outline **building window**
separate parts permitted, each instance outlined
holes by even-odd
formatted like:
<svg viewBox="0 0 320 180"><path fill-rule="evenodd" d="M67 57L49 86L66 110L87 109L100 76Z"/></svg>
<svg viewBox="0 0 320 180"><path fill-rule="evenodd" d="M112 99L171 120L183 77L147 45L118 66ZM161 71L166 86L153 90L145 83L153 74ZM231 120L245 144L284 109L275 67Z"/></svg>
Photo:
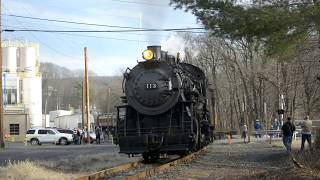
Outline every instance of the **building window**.
<svg viewBox="0 0 320 180"><path fill-rule="evenodd" d="M19 135L19 124L11 124L9 125L10 127L10 135Z"/></svg>

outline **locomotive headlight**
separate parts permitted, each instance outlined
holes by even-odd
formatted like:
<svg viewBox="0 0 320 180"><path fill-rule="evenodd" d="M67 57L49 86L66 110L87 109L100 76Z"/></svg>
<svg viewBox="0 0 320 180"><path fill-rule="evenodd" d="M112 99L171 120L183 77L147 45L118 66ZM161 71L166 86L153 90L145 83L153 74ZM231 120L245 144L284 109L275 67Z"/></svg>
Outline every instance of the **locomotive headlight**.
<svg viewBox="0 0 320 180"><path fill-rule="evenodd" d="M154 58L154 54L153 51L149 50L145 50L144 52L143 50L142 57L146 60L152 60Z"/></svg>

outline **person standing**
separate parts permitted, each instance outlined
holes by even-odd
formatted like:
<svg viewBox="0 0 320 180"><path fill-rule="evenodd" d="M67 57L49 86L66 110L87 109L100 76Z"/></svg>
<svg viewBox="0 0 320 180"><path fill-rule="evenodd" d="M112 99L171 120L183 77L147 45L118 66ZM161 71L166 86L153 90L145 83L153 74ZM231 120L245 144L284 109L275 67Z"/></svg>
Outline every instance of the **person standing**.
<svg viewBox="0 0 320 180"><path fill-rule="evenodd" d="M306 116L303 121L304 122L300 123L302 129L301 132L302 136L301 145L301 151L305 150L304 149L304 146L306 139L309 145L310 151L312 148L311 136L312 128L312 123L310 119L309 120L309 116Z"/></svg>
<svg viewBox="0 0 320 180"><path fill-rule="evenodd" d="M242 136L240 136L244 139L244 143L245 143L248 129L247 128L246 124L242 124L244 125L241 127L241 132Z"/></svg>
<svg viewBox="0 0 320 180"><path fill-rule="evenodd" d="M76 142L75 140L76 143L74 144L80 145L81 143L81 134L79 129L77 129L76 132L75 136L76 138Z"/></svg>
<svg viewBox="0 0 320 180"><path fill-rule="evenodd" d="M283 143L286 148L287 152L291 154L291 148L293 132L295 131L295 127L293 123L291 122L291 118L289 117L287 117L287 121L283 124L282 129L281 127L283 134Z"/></svg>
<svg viewBox="0 0 320 180"><path fill-rule="evenodd" d="M82 131L82 137L81 141L82 139L82 144L87 144L88 142L88 134L86 130L86 126Z"/></svg>
<svg viewBox="0 0 320 180"><path fill-rule="evenodd" d="M261 124L259 120L256 120L254 127L255 129L255 138L259 138L257 137L261 138Z"/></svg>
<svg viewBox="0 0 320 180"><path fill-rule="evenodd" d="M98 127L100 126L96 127L96 143L99 144L100 144L101 133L101 129Z"/></svg>

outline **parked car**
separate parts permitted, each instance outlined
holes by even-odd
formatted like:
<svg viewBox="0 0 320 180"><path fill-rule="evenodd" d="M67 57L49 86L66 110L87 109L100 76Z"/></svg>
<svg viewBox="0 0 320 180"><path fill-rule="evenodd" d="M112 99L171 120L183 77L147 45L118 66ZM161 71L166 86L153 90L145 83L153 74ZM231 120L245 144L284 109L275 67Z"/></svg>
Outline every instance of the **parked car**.
<svg viewBox="0 0 320 180"><path fill-rule="evenodd" d="M74 134L76 133L72 130L68 129L55 129L59 132L62 133L70 134Z"/></svg>
<svg viewBox="0 0 320 180"><path fill-rule="evenodd" d="M31 143L33 145L40 145L43 143L53 143L62 145L66 145L73 141L73 134L61 133L56 129L50 128L32 128L34 129L29 129L26 134L26 141Z"/></svg>
<svg viewBox="0 0 320 180"><path fill-rule="evenodd" d="M76 132L70 129L55 129L59 132L62 133L71 134L73 138L73 142L75 142L75 140Z"/></svg>

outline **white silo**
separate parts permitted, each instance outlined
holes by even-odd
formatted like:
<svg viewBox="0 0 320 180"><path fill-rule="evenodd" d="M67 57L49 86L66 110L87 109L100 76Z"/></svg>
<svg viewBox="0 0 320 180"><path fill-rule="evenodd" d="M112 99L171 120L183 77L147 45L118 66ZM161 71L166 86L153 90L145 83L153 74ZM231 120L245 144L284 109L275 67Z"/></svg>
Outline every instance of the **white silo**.
<svg viewBox="0 0 320 180"><path fill-rule="evenodd" d="M11 46L7 46L9 47L3 47L2 49L3 67L3 71L16 72L17 66L17 47Z"/></svg>
<svg viewBox="0 0 320 180"><path fill-rule="evenodd" d="M34 43L9 41L6 41L1 44L3 52L2 56L3 58L3 77L5 77L3 80L3 88L5 89L4 94L5 98L7 98L7 103L5 107L8 110L19 113L23 110L27 113L28 117L28 124L32 127L42 127L42 83L41 74L39 71L39 66L38 62L39 58L39 44Z"/></svg>
<svg viewBox="0 0 320 180"><path fill-rule="evenodd" d="M36 46L26 46L24 47L20 47L19 50L19 67L21 71L28 72L32 71L33 73L36 69L37 51Z"/></svg>
<svg viewBox="0 0 320 180"><path fill-rule="evenodd" d="M23 101L26 106L29 113L29 120L32 128L33 127L42 127L42 85L41 76L35 76L32 74L26 73L25 72L23 80L22 78L23 84L23 88L22 93Z"/></svg>
<svg viewBox="0 0 320 180"><path fill-rule="evenodd" d="M38 54L39 46L35 44L27 44L19 47L19 67L22 81L22 95L23 103L25 104L28 111L31 127L42 127L42 80L41 75L38 68L36 68L36 64L38 59Z"/></svg>

